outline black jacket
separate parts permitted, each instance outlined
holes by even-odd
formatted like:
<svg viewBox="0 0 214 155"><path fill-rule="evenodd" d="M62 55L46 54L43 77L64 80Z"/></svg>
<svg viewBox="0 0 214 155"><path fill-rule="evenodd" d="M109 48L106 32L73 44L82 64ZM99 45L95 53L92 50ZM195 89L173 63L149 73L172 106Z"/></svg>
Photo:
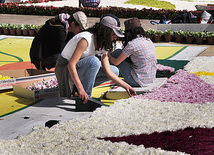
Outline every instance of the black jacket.
<svg viewBox="0 0 214 155"><path fill-rule="evenodd" d="M53 25L46 21L46 22L39 31L35 37L32 43L30 50L30 55L31 63L33 63L36 67L37 69L41 69L40 67L42 64L43 68L42 66L43 69L47 68L49 69L55 67L57 55L61 53L66 44L66 32L64 26L63 27L62 23L57 23Z"/></svg>

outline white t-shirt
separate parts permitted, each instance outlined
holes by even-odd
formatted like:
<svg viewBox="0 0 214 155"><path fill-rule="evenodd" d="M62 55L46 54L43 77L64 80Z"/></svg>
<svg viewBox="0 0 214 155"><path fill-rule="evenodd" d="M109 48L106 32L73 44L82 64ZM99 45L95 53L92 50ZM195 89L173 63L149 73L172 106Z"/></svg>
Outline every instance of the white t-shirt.
<svg viewBox="0 0 214 155"><path fill-rule="evenodd" d="M88 43L88 47L86 49L83 53L81 57L82 58L87 57L93 55L95 55L95 48L94 35L91 33L87 31L85 31L77 34L70 40L69 41L64 48L61 54L61 56L69 61L73 54L76 48L77 44L80 40L84 38L85 39L86 39Z"/></svg>

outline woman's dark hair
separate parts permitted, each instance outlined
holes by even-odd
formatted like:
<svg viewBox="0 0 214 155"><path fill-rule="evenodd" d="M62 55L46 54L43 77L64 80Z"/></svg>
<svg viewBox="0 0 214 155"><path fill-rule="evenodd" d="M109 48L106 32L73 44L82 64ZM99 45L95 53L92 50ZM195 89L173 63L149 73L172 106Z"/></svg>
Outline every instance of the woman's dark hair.
<svg viewBox="0 0 214 155"><path fill-rule="evenodd" d="M113 31L112 29L99 23L96 23L95 25L87 30L85 31L88 31L94 34L96 42L97 48L96 46L96 50L100 50L105 49L103 50L111 51L116 47L116 43L113 43L111 39L111 38Z"/></svg>
<svg viewBox="0 0 214 155"><path fill-rule="evenodd" d="M55 17L48 20L48 22L52 24L52 25L56 25L62 22L60 21L59 16L60 15L58 15L56 16ZM75 20L73 16L69 16L71 17L66 21L68 21L70 26L71 22L75 22L75 26L79 26L79 25L76 20ZM64 23L63 25L65 26Z"/></svg>
<svg viewBox="0 0 214 155"><path fill-rule="evenodd" d="M140 36L145 36L145 32L143 28L141 27L136 27L129 30L126 30L125 33L125 38L123 40L123 46L125 47L128 43L130 41Z"/></svg>
<svg viewBox="0 0 214 155"><path fill-rule="evenodd" d="M69 26L73 21L75 24L75 26L80 26L73 16L70 16L69 20L68 18Z"/></svg>

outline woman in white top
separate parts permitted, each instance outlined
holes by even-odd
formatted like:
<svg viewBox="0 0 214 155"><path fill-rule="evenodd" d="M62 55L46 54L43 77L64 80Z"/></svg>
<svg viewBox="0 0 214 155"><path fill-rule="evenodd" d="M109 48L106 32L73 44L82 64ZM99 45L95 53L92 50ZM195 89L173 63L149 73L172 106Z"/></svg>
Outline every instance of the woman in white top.
<svg viewBox="0 0 214 155"><path fill-rule="evenodd" d="M113 17L107 16L102 18L100 22L95 24L94 26L86 31L80 33L74 36L67 44L58 58L55 70L56 75L59 85L60 92L60 96L69 98L72 94L74 83L77 89L79 97L83 100L83 103L86 103L91 95L95 80L102 64L102 66L104 71L107 77L109 78L117 84L122 87L128 92L130 96L136 95L136 91L129 85L119 78L111 69L108 58L107 52L103 53L101 51L113 51L113 42L119 37L124 37L121 31L120 32L120 27L117 27L117 21ZM102 53L101 60L101 61L95 56L96 52Z"/></svg>

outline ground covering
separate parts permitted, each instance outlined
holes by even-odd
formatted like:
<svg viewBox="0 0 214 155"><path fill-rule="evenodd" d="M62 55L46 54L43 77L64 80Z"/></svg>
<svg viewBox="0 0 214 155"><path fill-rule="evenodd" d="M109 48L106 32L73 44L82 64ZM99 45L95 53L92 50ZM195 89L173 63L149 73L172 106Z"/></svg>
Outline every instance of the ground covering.
<svg viewBox="0 0 214 155"><path fill-rule="evenodd" d="M109 107L102 107L95 110L92 114L90 118L82 119L73 119L69 121L64 121L50 128L44 127L35 127L33 132L26 136L20 136L16 139L12 140L0 140L0 154L75 154L123 154L124 152L127 154L176 154L176 155L192 153L208 154L213 151L213 139L214 117L213 113L214 109L214 88L213 84L214 78L213 74L214 72L213 68L214 58L210 57L198 57L189 62L184 68L186 70L178 70L177 75L173 75L169 81L175 81L169 85L174 85L179 87L174 87L175 92L180 92L179 79L185 83L190 82L188 86L193 85L197 86L201 83L199 87L190 88L191 91L199 93L197 89L208 87L211 94L204 93L201 89L201 93L206 96L202 98L202 102L187 102L183 97L184 101L167 101L169 100L162 101L154 99L133 98L118 100ZM130 142L124 142L124 140L117 142L106 141L108 138L115 137L122 139L124 136L128 136L130 141L134 137L138 136L135 140L137 144ZM201 80L201 75L210 77L211 78ZM145 142L139 135L144 137L150 140ZM184 73L182 79L180 73ZM192 79L193 73L195 77ZM184 136L179 136L181 134Z"/></svg>

